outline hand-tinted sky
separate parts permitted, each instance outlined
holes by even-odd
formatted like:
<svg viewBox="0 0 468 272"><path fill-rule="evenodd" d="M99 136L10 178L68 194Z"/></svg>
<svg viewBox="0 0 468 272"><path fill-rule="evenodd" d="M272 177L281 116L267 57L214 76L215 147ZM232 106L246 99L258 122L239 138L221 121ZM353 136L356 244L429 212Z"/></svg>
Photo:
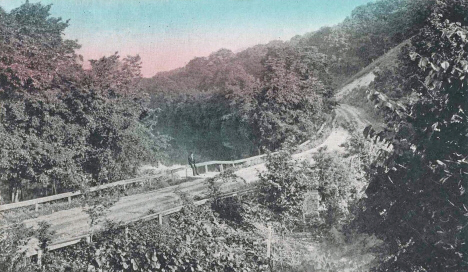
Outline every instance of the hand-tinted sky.
<svg viewBox="0 0 468 272"><path fill-rule="evenodd" d="M206 0L40 0L30 0L31 3L38 2L45 4L53 4L51 12L53 16L71 20L65 36L70 39L78 39L83 48L78 52L88 59L93 59L119 51L122 56L140 54L143 61L143 75L152 76L157 72L181 67L194 57L205 56L221 48L226 48L236 51L247 47L277 39L287 40L296 35L316 30L322 26L338 24L357 6L370 2L370 0ZM8 11L22 4L25 0L0 0L0 5Z"/></svg>

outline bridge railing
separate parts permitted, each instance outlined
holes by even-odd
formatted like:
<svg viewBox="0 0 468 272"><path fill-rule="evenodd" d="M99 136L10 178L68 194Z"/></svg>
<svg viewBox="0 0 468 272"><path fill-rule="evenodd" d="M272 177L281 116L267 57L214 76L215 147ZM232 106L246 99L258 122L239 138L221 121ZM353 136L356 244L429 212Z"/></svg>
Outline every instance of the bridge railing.
<svg viewBox="0 0 468 272"><path fill-rule="evenodd" d="M72 198L83 194L82 190L78 190L78 191L63 193L50 196L44 197L13 203L0 205L0 212L14 209L19 208L31 206L35 206L35 209L38 210L39 204L60 200L64 199L68 199L69 204ZM93 192L115 187L123 186L125 190L126 185L137 183L146 182L151 182L151 180L170 174L172 174L177 171L185 169L185 167L181 167L172 169L168 170L164 170L159 173L155 175L144 176L110 183L92 187L88 191Z"/></svg>
<svg viewBox="0 0 468 272"><path fill-rule="evenodd" d="M243 159L230 161L213 161L198 163L196 164L197 168L204 168L204 172L209 172L209 166L217 166L217 171L222 172L224 171L224 166L229 166L233 167L239 165L246 164L253 165L263 163L265 158L268 155L264 154Z"/></svg>
<svg viewBox="0 0 468 272"><path fill-rule="evenodd" d="M38 210L40 204L59 200L68 199L69 204L72 198L84 194L80 191L76 191L74 192L68 192L40 198L13 203L0 205L0 212L20 208L31 206L35 206L35 209ZM125 190L126 185L143 182L148 182L155 178L161 177L169 174L173 175L178 172L183 171L187 174L189 168L185 166L167 170L163 170L159 173L155 175L138 177L136 178L114 182L93 187L88 190L92 192L115 187L123 186ZM216 166L216 171L223 172L224 170L224 166L233 166L250 163L250 165L262 163L266 155L259 155L244 159L229 161L213 161L197 163L197 168L204 168L205 172L209 172L209 166Z"/></svg>
<svg viewBox="0 0 468 272"><path fill-rule="evenodd" d="M163 217L179 212L183 209L184 205L178 205L154 214L147 215L140 217L124 222L119 222L123 225L128 225L140 221L146 221L158 219L160 226L162 223ZM90 233L74 236L73 238L68 239L55 242L47 246L47 250L54 250L76 244L84 240L90 243ZM257 189L254 187L248 187L250 188L245 188L232 192L228 192L220 194L217 198L225 198L232 197L245 194L252 192ZM26 256L30 257L38 254L38 259L42 255L42 251L36 249L26 253ZM210 198L206 198L201 200L195 201L193 204L197 206L203 205L210 200ZM28 250L26 248L24 250Z"/></svg>

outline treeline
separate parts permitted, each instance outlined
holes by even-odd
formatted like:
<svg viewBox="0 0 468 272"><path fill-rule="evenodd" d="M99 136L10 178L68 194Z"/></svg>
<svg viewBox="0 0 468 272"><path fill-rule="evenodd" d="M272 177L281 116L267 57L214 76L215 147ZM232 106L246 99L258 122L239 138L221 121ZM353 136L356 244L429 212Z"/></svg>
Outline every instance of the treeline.
<svg viewBox="0 0 468 272"><path fill-rule="evenodd" d="M195 151L205 159L230 159L248 156L267 150L276 150L288 139L298 142L303 141L324 122L331 109L331 88L326 80L326 57L311 48L294 48L278 41L265 46L257 46L237 54L222 49L206 58L195 58L185 67L175 71L160 74L145 83L148 91L152 96L152 105L159 110L155 132L173 137L171 160L185 162L188 152Z"/></svg>
<svg viewBox="0 0 468 272"><path fill-rule="evenodd" d="M184 67L173 71L160 73L144 82L145 89L152 97L152 107L160 110L154 131L172 137L172 152L169 160L183 162L190 151L196 151L204 160L215 159L231 159L280 148L286 140L298 143L305 140L316 132L330 113L333 104L332 93L350 77L392 48L415 34L424 24L435 1L384 0L357 7L349 17L337 26L323 28L303 36L297 36L287 42L274 41L264 45L258 45L235 54L229 50L223 49L204 58L195 58Z"/></svg>
<svg viewBox="0 0 468 272"><path fill-rule="evenodd" d="M91 69L85 71L82 67L82 61L75 51L80 46L74 41L62 39L68 24L59 18L50 17L50 6L26 3L8 13L0 9L0 120L0 162L1 196L7 201L16 201L34 196L37 197L119 180L133 175L141 162L154 160L158 156L156 148L164 146L164 139L152 137L141 121L149 113L146 107L148 99L139 92L140 60L138 56L121 59L117 54L91 61Z"/></svg>
<svg viewBox="0 0 468 272"><path fill-rule="evenodd" d="M172 137L173 153L170 158L184 162L188 152L195 151L205 159L230 159L248 156L267 150L276 150L288 139L297 142L303 141L322 124L331 108L331 89L329 84L323 80L326 76L326 56L308 48L294 48L278 41L265 46L261 45L236 54L228 50L221 50L205 58L194 59L184 68L171 72L160 74L145 83L148 91L152 96L153 106L160 109L155 131Z"/></svg>

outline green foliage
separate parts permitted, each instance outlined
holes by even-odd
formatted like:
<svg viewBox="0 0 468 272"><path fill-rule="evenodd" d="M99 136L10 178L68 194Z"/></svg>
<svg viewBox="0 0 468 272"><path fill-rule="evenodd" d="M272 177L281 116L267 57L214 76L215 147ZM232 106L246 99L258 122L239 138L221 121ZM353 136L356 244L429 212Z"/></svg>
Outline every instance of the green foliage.
<svg viewBox="0 0 468 272"><path fill-rule="evenodd" d="M254 233L235 230L219 221L206 206L202 207L196 207L189 204L179 213L171 217L161 226L152 222L143 222L129 225L127 233L124 227L112 226L95 237L93 245L83 244L48 254L44 261L46 271L61 271L61 269L84 270L145 271L267 271L266 260L262 257L264 248L259 237ZM63 262L60 268L55 264Z"/></svg>
<svg viewBox="0 0 468 272"><path fill-rule="evenodd" d="M315 163L309 177L312 183L317 184L322 210L320 216L324 223L324 228L329 229L332 227L338 228L351 219L350 211L352 207L362 195L360 193L367 183L364 177L360 176L358 165L352 165L357 168L352 168L347 160L340 159L336 156L324 152L321 149L318 154L314 156Z"/></svg>
<svg viewBox="0 0 468 272"><path fill-rule="evenodd" d="M228 50L222 49L205 58L197 58L190 61L186 67L168 72L160 73L153 78L144 82L147 90L153 95L153 107L162 109L154 131L171 136L173 151L170 155L179 163L184 162L188 152L193 151L201 155L204 160L217 159L231 159L255 154L260 150L278 150L289 137L298 142L305 140L323 121L333 104L330 99L333 89L337 88L349 77L395 46L415 35L427 20L436 1L418 0L382 0L356 8L344 22L334 27L325 27L315 32L293 38L288 43L272 42L250 48L236 54ZM400 89L393 95L402 96L406 95L405 86ZM391 71L381 71L383 77L387 77ZM456 9L456 3L449 7ZM394 82L401 82L397 77Z"/></svg>
<svg viewBox="0 0 468 272"><path fill-rule="evenodd" d="M15 190L24 188L37 196L80 188L84 185L91 186L125 178L135 174L138 166L143 161L150 161L151 150L142 144L144 137L136 133L144 129L138 121L138 111L122 98L107 99L94 91L83 91L73 90L67 93L57 94L53 101L43 101L42 97L25 98L4 101L2 108L1 144L2 153L6 155L2 160L1 167L3 180L7 181L12 194Z"/></svg>
<svg viewBox="0 0 468 272"><path fill-rule="evenodd" d="M296 144L303 141L322 124L329 109L326 99L329 97L330 93L326 86L318 78L325 78L325 59L323 55L306 48L278 47L269 50L263 62L266 69L260 88L253 96L254 105L250 115L253 133L259 145L268 150L275 150L288 140L293 140Z"/></svg>
<svg viewBox="0 0 468 272"><path fill-rule="evenodd" d="M258 199L259 203L271 210L274 214L285 221L291 220L290 224L295 225L294 221L299 221L302 217L302 206L306 192L312 189L316 189L316 184L311 183L304 174L305 170L304 166L297 166L295 161L291 159L291 153L287 150L282 150L277 154L269 155L266 165L267 171L259 174L260 182L259 186Z"/></svg>
<svg viewBox="0 0 468 272"><path fill-rule="evenodd" d="M278 220L291 227L296 227L303 224L303 216L308 212L313 215L310 222L318 233L324 231L325 233L333 227L340 228L352 220L354 207L361 198L368 182L365 173L365 165L369 164L376 156L375 152L371 151L369 146L365 144L363 137L355 136L348 148L347 158L341 158L322 149L313 158L312 162L305 162L301 163L291 159L290 151L283 150L278 153L269 157L267 161L267 171L260 174L259 194L258 201L272 212L274 220ZM311 191L318 191L318 206L315 211L305 211L304 202L306 195Z"/></svg>
<svg viewBox="0 0 468 272"><path fill-rule="evenodd" d="M332 27L324 27L316 31L291 40L301 46L311 46L317 48L318 52L326 55L330 74L332 78L331 86L335 88L339 87L349 78L397 45L416 34L423 25L431 12L431 8L436 1L432 0L380 0L356 7L348 18L336 26Z"/></svg>
<svg viewBox="0 0 468 272"><path fill-rule="evenodd" d="M183 69L159 74L150 81L145 82L147 90L153 94L153 107L160 109L157 119L155 133L167 134L173 138L171 158L176 158L177 162L185 162L187 153L194 151L205 160L216 159L233 159L256 154L261 150L276 150L289 138L294 138L297 143L305 140L323 121L329 112L332 104L330 100L331 90L325 55L308 46L296 46L279 42L251 48L237 54L224 50L217 51L206 58L195 58Z"/></svg>
<svg viewBox="0 0 468 272"><path fill-rule="evenodd" d="M45 6L38 3L33 4L28 2L8 13L0 13L0 31L2 38L0 42L0 92L5 93L17 92L22 90L35 91L40 91L48 88L60 86L69 80L75 79L81 72L81 68L76 62L77 56L74 50L80 47L75 41L64 40L62 36L69 23L64 22L59 18L49 18L51 5Z"/></svg>
<svg viewBox="0 0 468 272"><path fill-rule="evenodd" d="M2 249L0 252L0 270L5 272L28 271L33 271L32 267L30 262L24 253L19 252L20 250L24 250L27 246L31 236L33 236L33 231L24 227L24 225L14 225L9 228L0 228L0 248Z"/></svg>
<svg viewBox="0 0 468 272"><path fill-rule="evenodd" d="M415 34L424 24L430 13L435 1L431 0L381 0L356 8L351 15L343 24L350 36L350 53L355 56L366 65L370 63L377 58L396 45Z"/></svg>
<svg viewBox="0 0 468 272"><path fill-rule="evenodd" d="M74 51L79 46L74 42L61 39L68 24L57 18L49 17L50 6L26 3L8 13L0 13L0 32L4 38L0 41L0 101L0 150L3 155L0 161L2 183L1 187L2 193L8 192L11 201L15 202L21 199L48 195L109 182L133 176L141 163L154 161L167 145L167 139L161 136L153 136L145 125L141 121L148 114L146 109L147 99L140 92L139 86L141 62L139 56L127 57L121 60L118 54L91 61L91 70L83 70Z"/></svg>
<svg viewBox="0 0 468 272"><path fill-rule="evenodd" d="M468 120L465 113L468 112L466 78L468 71L468 42L466 38L468 32L465 21L450 21L465 18L461 14L467 14L468 9L464 1L438 1L427 27L412 39L413 47L408 55L414 61L405 69L412 69L414 75L420 84L416 90L417 99L410 104L408 111L393 114L394 121L388 125L389 134L382 134L386 142L391 143L393 148L385 159L371 168L372 180L366 192L367 196L361 219L363 229L379 236L388 244L391 255L380 267L382 271L466 271L468 264L466 260L467 245L465 241L468 234L465 227L468 222L466 215L468 204L465 192L468 185L466 156L468 156Z"/></svg>
<svg viewBox="0 0 468 272"><path fill-rule="evenodd" d="M231 159L245 157L253 153L255 150L250 129L244 117L236 110L237 106L235 98L230 98L229 94L219 93L214 91L197 94L185 94L161 97L157 105L160 109L157 114L155 125L153 127L154 134L170 135L172 138L170 142L171 146L168 153L168 157L171 161L186 164L188 155L193 151L199 156L201 161L213 159Z"/></svg>
<svg viewBox="0 0 468 272"><path fill-rule="evenodd" d="M333 239L325 239L319 242L311 241L306 244L308 250L296 259L301 263L288 269L282 269L277 271L305 272L314 271L371 271L379 261L378 255L375 249L380 247L382 242L374 237L363 234L357 235L350 240L335 229L331 235Z"/></svg>
<svg viewBox="0 0 468 272"><path fill-rule="evenodd" d="M247 225L244 217L245 211L243 204L238 196L223 198L220 197L221 191L221 186L227 182L233 181L237 181L238 179L233 173L230 169L225 171L218 176L213 178L207 179L209 194L209 196L212 200L211 204L211 208L216 215L218 217L223 220L228 224L234 224L235 227L242 227L243 225Z"/></svg>

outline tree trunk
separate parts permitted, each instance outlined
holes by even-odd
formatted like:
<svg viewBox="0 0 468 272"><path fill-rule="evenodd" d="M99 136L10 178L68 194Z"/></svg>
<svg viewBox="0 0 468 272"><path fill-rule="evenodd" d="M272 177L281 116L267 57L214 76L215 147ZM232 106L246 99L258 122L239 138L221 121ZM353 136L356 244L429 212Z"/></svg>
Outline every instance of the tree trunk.
<svg viewBox="0 0 468 272"><path fill-rule="evenodd" d="M20 197L22 192L21 187L19 187L17 188L16 201L14 202L19 202L20 201Z"/></svg>
<svg viewBox="0 0 468 272"><path fill-rule="evenodd" d="M19 202L20 194L21 191L19 187L14 187L12 190L12 197L11 199L13 203L15 203Z"/></svg>

